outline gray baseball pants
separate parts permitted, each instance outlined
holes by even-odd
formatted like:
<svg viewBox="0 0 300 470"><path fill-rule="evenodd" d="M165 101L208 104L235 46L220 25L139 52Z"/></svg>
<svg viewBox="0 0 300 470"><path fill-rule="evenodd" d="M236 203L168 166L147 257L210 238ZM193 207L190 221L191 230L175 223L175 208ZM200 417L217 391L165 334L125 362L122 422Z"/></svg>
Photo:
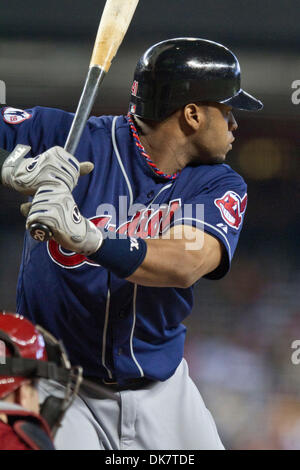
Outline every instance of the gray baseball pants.
<svg viewBox="0 0 300 470"><path fill-rule="evenodd" d="M68 410L56 435L55 442L57 450L186 450L223 450L224 448L218 434L214 421L197 388L189 376L187 362L183 359L173 376L163 382L157 382L138 390L128 390L114 393L119 395L119 402L112 399L94 399L81 392ZM63 387L43 380L40 385L40 395L42 399L51 393L61 397Z"/></svg>

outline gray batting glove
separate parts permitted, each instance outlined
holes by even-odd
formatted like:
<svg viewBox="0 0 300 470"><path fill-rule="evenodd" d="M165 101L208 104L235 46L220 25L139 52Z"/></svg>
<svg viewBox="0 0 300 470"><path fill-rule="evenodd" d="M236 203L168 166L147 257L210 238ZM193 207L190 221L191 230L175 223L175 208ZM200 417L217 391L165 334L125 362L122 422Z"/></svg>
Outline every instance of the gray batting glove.
<svg viewBox="0 0 300 470"><path fill-rule="evenodd" d="M40 223L49 227L53 235L52 238L64 248L87 256L97 251L100 247L103 241L103 236L101 231L91 222L82 216L70 191L62 185L56 189L51 185L41 187L37 192L32 203L26 203L21 206L21 211L24 216L28 215L26 223L26 230L34 223Z"/></svg>
<svg viewBox="0 0 300 470"><path fill-rule="evenodd" d="M1 176L3 184L16 190L26 195L33 195L42 186L49 184L59 187L63 182L71 192L77 184L79 176L90 173L94 167L93 163L89 162L80 163L75 157L64 150L63 148L56 146L50 149L34 158L25 158L31 147L19 144L7 158L3 164Z"/></svg>

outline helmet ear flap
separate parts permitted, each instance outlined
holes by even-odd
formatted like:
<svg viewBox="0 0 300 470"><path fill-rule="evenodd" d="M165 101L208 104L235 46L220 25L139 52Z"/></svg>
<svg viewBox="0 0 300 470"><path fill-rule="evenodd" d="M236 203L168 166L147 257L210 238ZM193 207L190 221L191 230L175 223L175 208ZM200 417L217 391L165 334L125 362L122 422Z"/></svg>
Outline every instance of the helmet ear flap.
<svg viewBox="0 0 300 470"><path fill-rule="evenodd" d="M7 372L0 376L0 399L5 397L19 388L22 383L27 380L26 377L20 376L15 376L11 374L11 369L8 364L10 360L22 360L22 355L20 350L17 345L10 336L10 335L3 330L0 330L0 343L2 342L4 346L3 351L0 350L0 364L1 368L7 367Z"/></svg>
<svg viewBox="0 0 300 470"><path fill-rule="evenodd" d="M50 333L42 327L40 325L36 325L36 328L39 333L41 333L44 339L47 356L49 362L53 362L59 366L64 367L70 369L71 365L67 355L66 351L62 342L58 340Z"/></svg>
<svg viewBox="0 0 300 470"><path fill-rule="evenodd" d="M13 357L21 357L21 354L17 346L12 340L8 334L1 330L0 331L0 341L3 341L6 347L9 351Z"/></svg>

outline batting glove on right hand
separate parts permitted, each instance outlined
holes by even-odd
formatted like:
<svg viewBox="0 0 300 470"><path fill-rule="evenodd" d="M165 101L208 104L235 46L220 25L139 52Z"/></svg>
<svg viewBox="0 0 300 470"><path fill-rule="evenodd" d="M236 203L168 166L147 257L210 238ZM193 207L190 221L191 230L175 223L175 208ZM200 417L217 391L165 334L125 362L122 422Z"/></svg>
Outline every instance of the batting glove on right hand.
<svg viewBox="0 0 300 470"><path fill-rule="evenodd" d="M92 162L86 162L80 163L74 156L70 154L61 147L56 146L50 149L34 158L24 158L30 150L29 146L19 144L7 158L4 163L2 169L2 180L3 184L14 189L23 194L28 195L33 195L42 186L49 184L55 186L59 186L63 183L71 192L77 184L79 176L88 174L93 170L94 166Z"/></svg>
<svg viewBox="0 0 300 470"><path fill-rule="evenodd" d="M21 211L24 216L28 215L26 223L26 230L32 225L38 223L46 226L52 231L52 238L64 248L87 256L97 251L100 247L103 241L103 236L101 231L91 222L82 216L71 193L66 187L61 185L58 189L50 185L41 187L37 192L32 203L26 203L21 206Z"/></svg>

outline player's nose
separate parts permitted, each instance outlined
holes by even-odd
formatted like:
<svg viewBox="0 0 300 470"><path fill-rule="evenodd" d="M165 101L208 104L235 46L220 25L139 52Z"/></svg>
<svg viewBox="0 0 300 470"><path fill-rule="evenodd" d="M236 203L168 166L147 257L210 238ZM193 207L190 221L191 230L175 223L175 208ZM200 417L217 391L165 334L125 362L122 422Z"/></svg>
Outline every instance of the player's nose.
<svg viewBox="0 0 300 470"><path fill-rule="evenodd" d="M238 126L237 122L232 112L230 114L230 118L228 123L229 127L229 130L232 132L236 130L237 130Z"/></svg>

